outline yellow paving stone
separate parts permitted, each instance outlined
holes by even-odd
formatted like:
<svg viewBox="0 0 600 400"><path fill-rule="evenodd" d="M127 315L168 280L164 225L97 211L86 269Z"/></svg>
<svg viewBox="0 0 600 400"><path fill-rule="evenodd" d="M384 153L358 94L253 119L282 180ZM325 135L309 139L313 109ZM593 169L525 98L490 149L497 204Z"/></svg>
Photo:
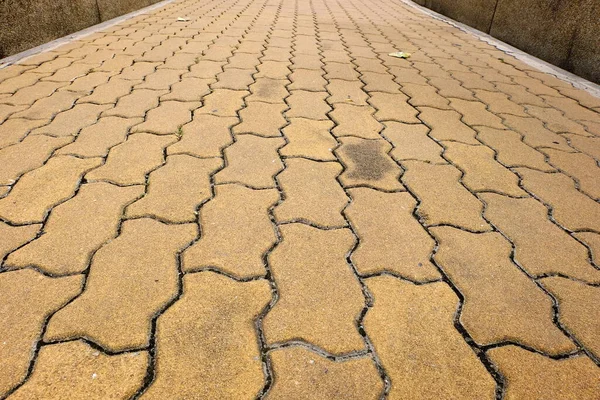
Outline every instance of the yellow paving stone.
<svg viewBox="0 0 600 400"><path fill-rule="evenodd" d="M544 127L542 122L534 118L523 118L511 115L504 114L502 117L506 126L512 130L518 132L522 136L525 143L535 148L552 148L564 151L571 152L573 150L568 144L565 138L560 135L550 131Z"/></svg>
<svg viewBox="0 0 600 400"><path fill-rule="evenodd" d="M359 75L350 64L340 63L328 63L323 67L326 72L325 78L330 82L335 79L339 79L349 81L353 81L357 80Z"/></svg>
<svg viewBox="0 0 600 400"><path fill-rule="evenodd" d="M255 78L287 79L287 77L291 72L289 68L289 62L285 61L281 61L265 60L264 57L262 63L257 66L259 72L255 74ZM318 74L322 73L318 71L311 71L316 72ZM322 90L322 88L318 88L317 90Z"/></svg>
<svg viewBox="0 0 600 400"><path fill-rule="evenodd" d="M243 98L250 93L247 91L240 91L224 89L218 89L213 91L208 95L204 97L203 102L204 106L196 111L195 113L208 113L223 117L237 117L237 111L243 107L244 103Z"/></svg>
<svg viewBox="0 0 600 400"><path fill-rule="evenodd" d="M131 65L124 68L119 75L120 79L139 80L144 79L148 75L152 74L160 64L156 62L139 62L137 61Z"/></svg>
<svg viewBox="0 0 600 400"><path fill-rule="evenodd" d="M217 82L210 86L214 89L221 89L242 90L246 90L250 84L254 83L253 75L256 71L253 69L238 69L228 69L221 73L216 76Z"/></svg>
<svg viewBox="0 0 600 400"><path fill-rule="evenodd" d="M361 80L365 82L364 90L369 93L376 92L384 92L392 94L400 93L399 86L393 80L393 75L389 74L384 74L372 72L364 72L361 76Z"/></svg>
<svg viewBox="0 0 600 400"><path fill-rule="evenodd" d="M330 95L327 99L327 102L332 105L336 103L343 103L355 105L367 105L368 94L362 90L363 83L357 80L353 81L348 81L336 79L330 79L326 87Z"/></svg>
<svg viewBox="0 0 600 400"><path fill-rule="evenodd" d="M283 240L267 258L279 293L279 300L266 316L263 322L264 335L269 343L278 343L296 340L302 340L312 344L332 354L339 354L363 350L365 345L355 323L365 303L361 288L345 259L345 255L353 248L355 239L349 230L322 230L303 224L289 224L280 227Z"/></svg>
<svg viewBox="0 0 600 400"><path fill-rule="evenodd" d="M456 98L471 101L476 101L473 92L461 86L460 82L454 79L443 78L439 77L434 77L429 80L429 84L433 86L438 89L438 94L444 97L451 98Z"/></svg>
<svg viewBox="0 0 600 400"><path fill-rule="evenodd" d="M522 168L514 169L522 179L522 186L537 196L546 204L552 208L552 215L558 223L570 230L574 231L579 230L591 230L600 231L600 204L593 200L576 189L574 181L570 178L560 173L546 173Z"/></svg>
<svg viewBox="0 0 600 400"><path fill-rule="evenodd" d="M484 231L489 230L489 226L481 216L483 208L482 203L471 193L460 184L461 172L452 165L435 165L417 161L407 161L401 163L406 169L401 182L418 197L421 202L417 210L417 214L426 225L448 224L468 229L474 231Z"/></svg>
<svg viewBox="0 0 600 400"><path fill-rule="evenodd" d="M132 132L146 132L165 135L179 134L179 128L192 120L192 111L202 105L198 102L162 101L161 101L157 108L152 109L148 111L144 122L132 128Z"/></svg>
<svg viewBox="0 0 600 400"><path fill-rule="evenodd" d="M119 236L98 250L93 257L84 292L75 300L55 314L49 321L44 338L47 342L85 337L111 351L142 348L148 345L151 321L157 312L161 310L176 296L178 289L178 275L176 253L180 251L197 236L197 228L194 224L168 225L149 218L143 218L124 222Z"/></svg>
<svg viewBox="0 0 600 400"><path fill-rule="evenodd" d="M343 137L338 140L342 144L334 151L346 168L340 177L340 181L345 187L366 186L389 191L400 190L404 189L399 180L401 170L388 154L392 147L388 142L382 139L378 140L369 140L353 137Z"/></svg>
<svg viewBox="0 0 600 400"><path fill-rule="evenodd" d="M234 125L238 123L238 119L233 117L220 117L212 115L202 114L196 114L188 124L183 125L181 129L182 135L179 141L171 145L167 149L167 154L188 154L200 157L220 157L222 149L233 142L232 136L229 129Z"/></svg>
<svg viewBox="0 0 600 400"><path fill-rule="evenodd" d="M407 103L408 98L400 92L392 94L390 93L375 92L371 94L369 102L377 111L374 116L378 121L396 121L410 123L420 123L420 120L416 118L418 111Z"/></svg>
<svg viewBox="0 0 600 400"><path fill-rule="evenodd" d="M591 286L584 283L558 277L549 277L541 280L542 285L558 300L559 320L565 328L577 338L580 343L596 357L600 356L600 316L596 306L600 300L600 288L596 286Z"/></svg>
<svg viewBox="0 0 600 400"><path fill-rule="evenodd" d="M47 123L49 121L39 120L32 120L17 118L11 118L0 124L0 149L17 143L22 139L33 129Z"/></svg>
<svg viewBox="0 0 600 400"><path fill-rule="evenodd" d="M129 119L117 117L105 117L98 119L97 123L82 129L74 142L57 150L55 154L75 155L81 157L105 157L111 148L116 145L125 141L128 132L131 127L143 121L137 118Z"/></svg>
<svg viewBox="0 0 600 400"><path fill-rule="evenodd" d="M278 176L278 180L285 195L283 202L274 209L274 215L279 222L304 221L325 227L342 227L347 224L341 213L348 201L346 194L335 178L342 172L342 166L334 162L323 163L304 159L286 159L286 168Z"/></svg>
<svg viewBox="0 0 600 400"><path fill-rule="evenodd" d="M530 115L539 119L544 122L547 128L556 133L569 133L578 134L584 136L591 136L584 128L582 125L565 116L558 110L545 107L527 106L527 111Z"/></svg>
<svg viewBox="0 0 600 400"><path fill-rule="evenodd" d="M8 272L0 274L0 289L3 295L3 303L0 307L0 316L3 322L0 328L0 366L2 370L0 377L0 396L5 396L9 390L13 389L26 377L32 357L32 352L40 338L46 318L63 306L81 291L83 280L81 275L63 278L50 278L32 270Z"/></svg>
<svg viewBox="0 0 600 400"><path fill-rule="evenodd" d="M389 140L390 140L394 147L390 154L395 160L415 160L424 161L437 164L446 162L441 156L443 148L428 136L429 128L424 125L408 124L391 121L385 122L385 128L381 134Z"/></svg>
<svg viewBox="0 0 600 400"><path fill-rule="evenodd" d="M225 67L225 69L243 69L254 70L256 73L256 65L260 64L259 57L261 52L253 53L255 54L247 53L242 53L236 52L233 57L231 57Z"/></svg>
<svg viewBox="0 0 600 400"><path fill-rule="evenodd" d="M256 189L274 187L276 186L274 178L284 167L276 150L285 144L284 138L265 138L252 135L239 135L235 143L231 146L225 149L225 158L228 164L222 170L215 175L215 183L240 183Z"/></svg>
<svg viewBox="0 0 600 400"><path fill-rule="evenodd" d="M95 68L96 71L115 72L120 73L124 68L129 67L133 64L134 57L129 55L121 54L116 54L114 57L103 62L101 66Z"/></svg>
<svg viewBox="0 0 600 400"><path fill-rule="evenodd" d="M73 138L56 138L43 135L32 135L26 137L23 141L17 144L0 149L0 185L9 185L14 184L19 177L23 174L34 169L41 167L56 149L70 142Z"/></svg>
<svg viewBox="0 0 600 400"><path fill-rule="evenodd" d="M462 122L460 114L455 111L449 110L439 110L434 108L424 107L420 107L419 110L420 111L419 118L427 125L431 128L430 136L436 140L451 141L455 141L468 144L477 145L481 143L475 139L476 131Z"/></svg>
<svg viewBox="0 0 600 400"><path fill-rule="evenodd" d="M66 85L66 83L46 82L41 81L34 84L34 85L23 88L20 89L13 94L2 100L3 103L17 105L31 105L38 99L49 96L58 89Z"/></svg>
<svg viewBox="0 0 600 400"><path fill-rule="evenodd" d="M44 77L49 75L50 71L46 71L38 70L39 66L38 68L24 72L16 76L8 78L0 83L0 93L13 93L17 91L22 88L30 86L34 84Z"/></svg>
<svg viewBox="0 0 600 400"><path fill-rule="evenodd" d="M264 253L269 250L276 241L275 231L269 216L269 210L279 199L279 193L273 189L256 191L239 185L220 185L215 188L216 196L201 208L199 219L202 231L201 239L185 251L183 258L183 271L191 271L209 267L218 269L239 278L245 278L264 275L266 271L263 260Z"/></svg>
<svg viewBox="0 0 600 400"><path fill-rule="evenodd" d="M110 104L116 104L119 98L129 94L134 86L142 81L140 81L119 79L118 77L114 77L107 82L107 83L97 86L90 95L82 97L78 101L78 103Z"/></svg>
<svg viewBox="0 0 600 400"><path fill-rule="evenodd" d="M588 251L586 247L580 244L548 219L548 210L544 205L532 198L522 199L513 199L499 195L488 193L480 195L486 203L485 216L515 244L515 259L526 271L535 276L550 274L560 274L594 283L600 283L600 270L595 269L588 261Z"/></svg>
<svg viewBox="0 0 600 400"><path fill-rule="evenodd" d="M71 109L60 113L55 117L51 123L45 126L34 129L31 133L32 135L43 134L57 137L72 136L76 136L82 128L91 125L96 122L102 112L110 108L110 105L82 104L77 104Z"/></svg>
<svg viewBox="0 0 600 400"><path fill-rule="evenodd" d="M247 399L255 398L264 385L264 378L256 334L254 320L271 299L270 287L266 280L261 280L241 283L211 272L187 274L183 280L183 296L160 317L157 324L157 347L156 378L141 398L145 400L152 399L163 399L172 397L191 398Z"/></svg>
<svg viewBox="0 0 600 400"><path fill-rule="evenodd" d="M486 106L484 103L459 99L451 99L449 104L463 116L461 118L463 122L470 126L478 125L492 127L492 128L503 129L504 127L500 118L486 110Z"/></svg>
<svg viewBox="0 0 600 400"><path fill-rule="evenodd" d="M302 118L306 118L314 120L328 120L327 113L332 109L325 100L328 95L326 92L314 92L299 90L292 90L290 95L286 100L289 105L290 109L284 112L288 118L298 117Z"/></svg>
<svg viewBox="0 0 600 400"><path fill-rule="evenodd" d="M183 77L190 77L210 79L214 79L216 75L222 71L222 67L223 63L215 61L203 60L199 60L198 62L190 67L190 72L183 75Z"/></svg>
<svg viewBox="0 0 600 400"><path fill-rule="evenodd" d="M17 224L33 223L42 222L49 210L54 206L71 197L75 192L85 172L100 165L102 160L98 158L82 159L66 156L52 157L42 167L24 174L8 195L0 200L0 217Z"/></svg>
<svg viewBox="0 0 600 400"><path fill-rule="evenodd" d="M451 74L455 79L459 80L464 87L468 89L480 89L493 91L495 88L493 84L475 73L471 72L452 71Z"/></svg>
<svg viewBox="0 0 600 400"><path fill-rule="evenodd" d="M163 69L151 73L145 76L144 82L135 86L136 90L142 89L153 90L169 90L172 85L180 81L181 72L175 70Z"/></svg>
<svg viewBox="0 0 600 400"><path fill-rule="evenodd" d="M379 357L391 380L390 399L416 398L428 399L441 398L480 399L495 399L495 383L491 376L454 326L454 316L459 300L456 295L445 283L440 282L420 286L388 276L369 278L366 283L374 298L374 306L367 312L364 322L364 327L372 342Z"/></svg>
<svg viewBox="0 0 600 400"><path fill-rule="evenodd" d="M276 137L281 136L280 129L287 124L287 123L282 113L288 108L283 104L272 104L260 102L249 102L246 107L239 112L240 117L242 122L233 128L233 132L236 134L250 133L265 137Z"/></svg>
<svg viewBox="0 0 600 400"><path fill-rule="evenodd" d="M434 258L450 280L464 296L464 301L460 321L476 342L480 344L494 344L508 341L525 345L551 355L567 353L575 349L574 343L553 324L553 312L551 299L510 260L511 246L499 233L493 232L475 234L449 227L437 227L430 230L438 240L439 248Z"/></svg>
<svg viewBox="0 0 600 400"><path fill-rule="evenodd" d="M127 140L111 149L104 165L88 173L85 178L89 181L102 180L121 185L134 185L146 183L146 174L163 163L163 149L176 140L176 136L160 136L143 133L137 133L129 136Z"/></svg>
<svg viewBox="0 0 600 400"><path fill-rule="evenodd" d="M584 137L579 135L573 134L565 134L561 135L567 138L571 146L572 147L595 158L596 160L600 159L600 137Z"/></svg>
<svg viewBox="0 0 600 400"><path fill-rule="evenodd" d="M527 196L526 192L519 188L518 183L518 176L513 173L508 169L504 167L494 159L495 152L486 146L474 146L456 142L444 142L446 148L445 155L457 168L461 169L464 173L462 180L466 187L475 192L486 191L490 191L513 196Z"/></svg>
<svg viewBox="0 0 600 400"><path fill-rule="evenodd" d="M107 355L99 352L82 341L75 341L42 347L31 377L15 393L10 396L11 399L62 398L67 397L74 400L82 400L124 398L133 396L142 384L150 360L147 352L140 352L116 355Z"/></svg>
<svg viewBox="0 0 600 400"><path fill-rule="evenodd" d="M161 96L161 101L170 100L175 100L181 102L196 102L201 101L204 96L210 92L209 86L215 79L183 78L182 78L181 81L172 85L170 93Z"/></svg>
<svg viewBox="0 0 600 400"><path fill-rule="evenodd" d="M74 92L78 92L82 94L87 94L91 92L94 88L100 85L107 83L109 79L115 73L99 72L92 72L84 75L74 80L70 85L62 87L58 90L66 90Z"/></svg>
<svg viewBox="0 0 600 400"><path fill-rule="evenodd" d="M61 92L56 92L49 96L37 100L32 106L14 114L11 118L42 119L49 119L59 113L72 108L79 95L72 92L63 91ZM0 121L2 118L2 111L0 108ZM23 108L20 105L16 112Z"/></svg>
<svg viewBox="0 0 600 400"><path fill-rule="evenodd" d="M359 239L359 244L352 256L352 260L359 273L366 275L388 271L416 281L432 281L440 278L440 274L430 261L430 257L435 243L412 215L417 202L407 193L383 193L371 189L357 188L349 191L353 200L345 212Z"/></svg>
<svg viewBox="0 0 600 400"><path fill-rule="evenodd" d="M106 183L99 182L83 185L75 197L53 209L43 229L43 235L10 255L5 263L8 268L25 268L32 265L48 274L57 275L63 275L83 272L87 269L92 254L108 240L116 236L121 216L126 205L142 195L144 190L142 186L122 188Z"/></svg>
<svg viewBox="0 0 600 400"><path fill-rule="evenodd" d="M115 107L107 110L102 113L102 116L117 116L125 118L144 118L147 112L159 105L159 97L167 92L165 91L155 91L151 90L135 89L131 93L119 98Z"/></svg>
<svg viewBox="0 0 600 400"><path fill-rule="evenodd" d="M594 121L598 121L600 117L598 110L592 111L588 108L600 107L600 99L583 90L576 90L571 87L567 88L559 88L558 90L562 93L567 93L570 97L564 97L544 96L545 102L560 110L570 119ZM572 95L573 99L570 98Z"/></svg>
<svg viewBox="0 0 600 400"><path fill-rule="evenodd" d="M333 125L332 121L317 121L301 118L290 118L290 124L283 129L283 133L289 142L279 151L283 156L290 157L303 157L316 160L328 161L337 159L331 151L339 144L329 132Z"/></svg>
<svg viewBox="0 0 600 400"><path fill-rule="evenodd" d="M257 78L254 83L249 86L249 88L252 94L246 98L246 102L258 101L276 104L285 104L284 100L289 94L285 86L290 83L284 80L267 78Z"/></svg>
<svg viewBox="0 0 600 400"><path fill-rule="evenodd" d="M512 78L514 82L521 85L525 87L532 93L539 95L547 95L560 97L560 93L554 89L546 85L540 81L534 78L521 76Z"/></svg>
<svg viewBox="0 0 600 400"><path fill-rule="evenodd" d="M382 128L381 123L377 122L373 115L376 110L368 106L357 106L346 104L336 104L330 116L337 125L332 132L336 137L347 136L355 136L366 139L379 139L382 137L379 134Z"/></svg>
<svg viewBox="0 0 600 400"><path fill-rule="evenodd" d="M379 398L383 389L383 384L373 361L368 358L355 359L341 362L332 361L301 347L290 347L270 352L274 373L277 377L265 399L289 399L298 398L315 400L354 399L366 400Z"/></svg>
<svg viewBox="0 0 600 400"><path fill-rule="evenodd" d="M475 94L479 100L486 104L490 111L497 114L510 114L522 117L526 117L525 108L510 100L507 95L500 92L494 92L482 90L474 90Z"/></svg>
<svg viewBox="0 0 600 400"><path fill-rule="evenodd" d="M0 221L0 235L3 239L0 243L0 262L12 251L27 243L35 238L42 226L40 225L12 226Z"/></svg>
<svg viewBox="0 0 600 400"><path fill-rule="evenodd" d="M323 72L319 70L295 69L290 76L291 83L288 87L289 90L297 90L320 91L324 91L327 81L323 77Z"/></svg>
<svg viewBox="0 0 600 400"><path fill-rule="evenodd" d="M498 161L508 167L526 167L543 171L553 171L555 170L550 164L546 163L544 154L523 143L521 135L519 133L509 130L502 130L486 127L477 127L478 137L483 143L487 145L495 151Z"/></svg>
<svg viewBox="0 0 600 400"><path fill-rule="evenodd" d="M591 258L597 265L600 263L600 234L596 233L588 232L580 232L572 234L590 248Z"/></svg>
<svg viewBox="0 0 600 400"><path fill-rule="evenodd" d="M16 106L14 105L0 104L0 121L4 121L5 120L10 116L19 112L27 108L27 106L26 105L22 105ZM30 118L26 115L24 115L25 118ZM38 118L44 118L44 116L42 116ZM22 112L18 114L23 114L23 112ZM45 117L48 118L50 117Z"/></svg>
<svg viewBox="0 0 600 400"><path fill-rule="evenodd" d="M496 83L495 87L502 92L508 95L511 101L521 105L528 105L545 106L544 100L536 95L530 92L524 87L519 85L503 83Z"/></svg>
<svg viewBox="0 0 600 400"><path fill-rule="evenodd" d="M210 183L210 176L223 165L220 158L200 159L187 155L171 155L167 157L165 165L150 173L147 192L143 198L128 206L126 213L127 218L144 217L142 216L156 217L162 220L174 223L192 222L196 221L196 208L211 196Z"/></svg>
<svg viewBox="0 0 600 400"><path fill-rule="evenodd" d="M597 163L593 158L581 153L568 153L551 149L544 149L543 152L549 157L548 162L558 168L565 173L576 179L582 191L595 199L600 199L600 168Z"/></svg>
<svg viewBox="0 0 600 400"><path fill-rule="evenodd" d="M548 399L581 400L593 400L600 389L600 380L597 367L592 360L583 355L565 359L554 360L515 346L507 346L489 350L487 354L498 367L499 371L505 378L506 384L504 397L506 400L533 399L537 400Z"/></svg>
<svg viewBox="0 0 600 400"><path fill-rule="evenodd" d="M434 87L411 83L401 83L401 91L406 94L409 98L408 102L414 107L430 107L438 109L450 109L449 100L439 95Z"/></svg>

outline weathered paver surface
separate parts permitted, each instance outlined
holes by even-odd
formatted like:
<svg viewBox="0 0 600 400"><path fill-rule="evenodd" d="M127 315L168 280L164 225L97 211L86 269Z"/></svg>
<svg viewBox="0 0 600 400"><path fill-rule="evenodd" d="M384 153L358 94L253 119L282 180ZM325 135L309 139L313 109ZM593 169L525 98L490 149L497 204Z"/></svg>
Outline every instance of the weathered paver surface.
<svg viewBox="0 0 600 400"><path fill-rule="evenodd" d="M381 399L599 399L600 382L600 99L523 63L469 33L424 14L402 0L178 0L0 70L0 399ZM388 56L396 50L413 53L407 60Z"/></svg>

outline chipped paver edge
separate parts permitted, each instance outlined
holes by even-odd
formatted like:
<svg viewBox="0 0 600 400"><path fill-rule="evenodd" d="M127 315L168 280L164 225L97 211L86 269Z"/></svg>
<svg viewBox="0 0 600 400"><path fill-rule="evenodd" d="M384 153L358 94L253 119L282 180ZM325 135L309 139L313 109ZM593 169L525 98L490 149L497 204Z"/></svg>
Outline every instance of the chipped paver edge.
<svg viewBox="0 0 600 400"><path fill-rule="evenodd" d="M446 23L456 28L472 35L494 47L537 69L542 72L552 75L600 99L600 85L594 83L525 52L481 31L452 19L427 8L419 5L410 0L398 0L407 6L415 9L435 19Z"/></svg>
<svg viewBox="0 0 600 400"><path fill-rule="evenodd" d="M145 14L167 5L176 0L164 0L157 3L127 14L122 15L98 24L90 26L90 27L70 34L33 48L24 51L2 59L0 59L0 70L20 62L38 54L55 49L63 45L80 39L107 28L118 24L139 15Z"/></svg>

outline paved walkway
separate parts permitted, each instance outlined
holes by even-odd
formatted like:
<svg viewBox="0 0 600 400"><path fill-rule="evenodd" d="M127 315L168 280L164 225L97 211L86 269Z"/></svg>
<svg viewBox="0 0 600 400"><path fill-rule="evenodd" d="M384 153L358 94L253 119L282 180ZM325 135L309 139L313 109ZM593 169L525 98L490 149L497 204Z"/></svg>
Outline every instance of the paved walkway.
<svg viewBox="0 0 600 400"><path fill-rule="evenodd" d="M0 398L19 399L320 399L598 399L600 388L600 100L536 70L464 32L428 16L396 0L181 0L1 70L0 78ZM413 53L408 60L388 56L395 50Z"/></svg>

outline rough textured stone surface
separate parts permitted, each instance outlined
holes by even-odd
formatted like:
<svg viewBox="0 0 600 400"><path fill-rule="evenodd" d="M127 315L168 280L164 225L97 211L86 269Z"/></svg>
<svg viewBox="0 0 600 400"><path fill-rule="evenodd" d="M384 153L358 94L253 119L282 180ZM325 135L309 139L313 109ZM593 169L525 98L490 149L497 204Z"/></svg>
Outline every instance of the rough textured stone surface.
<svg viewBox="0 0 600 400"><path fill-rule="evenodd" d="M455 141L467 144L477 145L480 144L475 138L477 132L467 125L461 122L459 113L449 110L442 110L431 108L421 107L419 117L423 122L431 128L430 136L436 140L445 141Z"/></svg>
<svg viewBox="0 0 600 400"><path fill-rule="evenodd" d="M161 311L178 293L178 272L176 262L176 253L193 240L197 233L194 224L166 225L151 219L139 219L124 222L120 236L103 247L94 255L83 294L52 317L45 333L45 340L52 341L84 337L89 339L112 351L140 348L148 345L150 330L150 323L156 312Z"/></svg>
<svg viewBox="0 0 600 400"><path fill-rule="evenodd" d="M46 273L54 275L61 275L82 272L87 269L92 255L97 250L108 240L116 236L123 211L126 205L130 203L143 194L143 186L119 187L102 182L83 185L76 196L54 208L44 226L43 233L39 238L13 253L7 258L6 265L10 268L25 268L29 266L35 266Z"/></svg>
<svg viewBox="0 0 600 400"><path fill-rule="evenodd" d="M271 353L273 369L278 378L266 397L268 399L284 399L299 398L315 400L354 399L378 399L383 388L383 385L373 361L367 358L337 362L332 361L298 346L275 351Z"/></svg>
<svg viewBox="0 0 600 400"><path fill-rule="evenodd" d="M188 271L206 268L215 268L232 275L242 278L262 275L266 272L263 259L264 255L276 241L275 231L269 216L269 209L274 206L279 199L279 194L275 189L257 191L238 185L220 185L215 188L215 197L201 208L199 219L202 231L201 239L185 251L183 258L183 270Z"/></svg>
<svg viewBox="0 0 600 400"><path fill-rule="evenodd" d="M229 129L238 122L238 119L233 117L220 117L212 115L201 114L195 116L191 122L182 126L182 135L179 141L167 147L167 154L188 154L199 157L220 157L223 148L232 143L233 139Z"/></svg>
<svg viewBox="0 0 600 400"><path fill-rule="evenodd" d="M246 107L240 111L241 123L233 128L233 132L236 134L249 133L265 137L275 137L282 136L280 130L287 123L282 114L286 107L285 105L264 103L262 102L250 102Z"/></svg>
<svg viewBox="0 0 600 400"><path fill-rule="evenodd" d="M366 106L356 106L345 104L337 104L329 115L337 125L332 132L336 137L347 136L355 136L367 139L380 139L379 133L382 127L372 116L375 111L373 108Z"/></svg>
<svg viewBox="0 0 600 400"><path fill-rule="evenodd" d="M454 316L459 299L445 283L435 283L419 286L387 276L368 278L367 285L374 298L374 307L367 312L364 323L365 328L392 382L389 399L414 398L431 398L494 399L495 383L484 367L454 326Z"/></svg>
<svg viewBox="0 0 600 400"><path fill-rule="evenodd" d="M600 168L597 163L593 158L581 153L569 153L545 148L544 152L549 158L548 162L575 179L578 182L580 189L594 199L600 199Z"/></svg>
<svg viewBox="0 0 600 400"><path fill-rule="evenodd" d="M323 161L337 160L332 151L338 144L329 131L333 126L333 122L329 121L317 121L301 118L290 118L290 124L283 129L284 136L288 139L288 143L280 150L280 154L287 157L301 157Z"/></svg>
<svg viewBox="0 0 600 400"><path fill-rule="evenodd" d="M361 350L365 346L355 324L365 302L360 286L343 256L351 250L355 240L349 230L340 230L324 231L302 224L292 224L280 227L283 240L269 256L268 261L278 287L279 299L264 320L264 330L266 339L270 343L300 340L311 343L330 353L337 354Z"/></svg>
<svg viewBox="0 0 600 400"><path fill-rule="evenodd" d="M428 136L429 130L426 126L422 125L407 124L390 121L385 123L385 127L383 134L393 145L394 147L390 154L396 161L405 160L415 160L433 163L447 163L441 156L443 149L441 146Z"/></svg>
<svg viewBox="0 0 600 400"><path fill-rule="evenodd" d="M163 399L175 393L179 396L229 399L252 398L262 389L264 379L254 323L255 318L272 298L268 283L264 280L240 283L214 273L205 272L186 276L183 281L183 296L157 320L157 350L156 378L141 398L146 399Z"/></svg>
<svg viewBox="0 0 600 400"><path fill-rule="evenodd" d="M46 277L32 270L8 272L0 274L0 289L3 295L3 300L0 306L0 316L3 322L0 328L0 366L2 370L0 377L0 396L5 396L7 392L17 386L26 376L32 356L32 350L40 339L46 318L56 311L79 293L83 282L82 276L76 276L56 279Z"/></svg>

